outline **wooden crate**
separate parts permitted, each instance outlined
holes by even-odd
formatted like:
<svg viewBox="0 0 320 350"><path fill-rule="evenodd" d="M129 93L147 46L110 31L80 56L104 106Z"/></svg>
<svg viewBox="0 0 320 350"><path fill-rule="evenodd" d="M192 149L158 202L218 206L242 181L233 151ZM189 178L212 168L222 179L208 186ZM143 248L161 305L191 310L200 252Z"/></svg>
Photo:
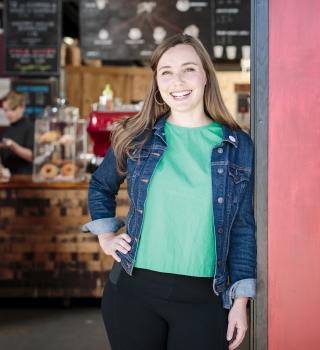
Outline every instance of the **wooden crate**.
<svg viewBox="0 0 320 350"><path fill-rule="evenodd" d="M24 184L18 181L0 185L0 255L0 297L100 297L109 271L114 260L103 253L95 236L89 233L80 233L81 226L90 220L87 205L88 182L79 184L62 185L56 184L36 184L29 182L25 180ZM123 219L127 216L128 206L126 184L119 189L117 215Z"/></svg>

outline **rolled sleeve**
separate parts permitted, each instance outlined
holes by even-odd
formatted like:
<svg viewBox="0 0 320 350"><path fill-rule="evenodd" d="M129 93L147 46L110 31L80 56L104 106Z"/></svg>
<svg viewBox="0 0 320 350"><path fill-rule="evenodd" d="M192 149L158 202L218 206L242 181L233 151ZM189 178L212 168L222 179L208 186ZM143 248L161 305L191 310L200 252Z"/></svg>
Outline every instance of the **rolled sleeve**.
<svg viewBox="0 0 320 350"><path fill-rule="evenodd" d="M243 279L236 282L230 286L224 291L222 293L222 299L224 308L229 309L232 307L233 303L236 298L241 297L255 298L256 294L256 279L252 278L246 278L248 279Z"/></svg>
<svg viewBox="0 0 320 350"><path fill-rule="evenodd" d="M109 218L105 218L94 220L83 225L81 230L84 234L90 232L95 235L108 232L117 232L124 224L123 220L117 217L113 217Z"/></svg>

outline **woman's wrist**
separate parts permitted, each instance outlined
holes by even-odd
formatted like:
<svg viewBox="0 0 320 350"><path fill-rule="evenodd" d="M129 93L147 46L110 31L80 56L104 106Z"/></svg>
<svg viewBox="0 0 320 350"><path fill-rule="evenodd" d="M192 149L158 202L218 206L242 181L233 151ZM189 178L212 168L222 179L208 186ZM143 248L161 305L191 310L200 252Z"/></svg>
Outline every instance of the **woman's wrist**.
<svg viewBox="0 0 320 350"><path fill-rule="evenodd" d="M97 235L98 237L98 239L111 239L115 237L115 234L112 232L104 232L106 233L101 233Z"/></svg>
<svg viewBox="0 0 320 350"><path fill-rule="evenodd" d="M234 304L246 306L248 302L249 298L247 297L237 297L236 299L235 297Z"/></svg>

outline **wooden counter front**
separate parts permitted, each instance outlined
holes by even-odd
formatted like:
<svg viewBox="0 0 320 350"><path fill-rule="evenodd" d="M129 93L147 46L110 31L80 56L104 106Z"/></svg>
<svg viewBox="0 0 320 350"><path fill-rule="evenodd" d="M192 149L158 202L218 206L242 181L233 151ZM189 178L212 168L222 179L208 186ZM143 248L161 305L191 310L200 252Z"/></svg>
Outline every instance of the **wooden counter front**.
<svg viewBox="0 0 320 350"><path fill-rule="evenodd" d="M32 188L41 189L88 189L89 177L86 180L77 182L33 182L31 175L12 175L9 182L0 182L0 190L5 189L14 189L21 188L28 189Z"/></svg>
<svg viewBox="0 0 320 350"><path fill-rule="evenodd" d="M90 233L85 234L80 231L83 224L90 221L87 204L88 181L76 183L33 183L30 176L13 176L10 182L0 184L0 297L100 297L108 272L112 265L113 259L105 255L100 248L96 237ZM117 200L117 215L125 220L128 210L126 183L120 188Z"/></svg>

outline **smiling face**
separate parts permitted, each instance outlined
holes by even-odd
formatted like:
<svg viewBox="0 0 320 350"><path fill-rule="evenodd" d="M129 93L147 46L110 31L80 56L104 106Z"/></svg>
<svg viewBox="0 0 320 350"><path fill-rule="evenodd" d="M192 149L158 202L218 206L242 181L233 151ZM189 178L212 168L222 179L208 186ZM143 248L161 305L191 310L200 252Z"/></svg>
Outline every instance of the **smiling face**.
<svg viewBox="0 0 320 350"><path fill-rule="evenodd" d="M204 113L204 101L203 103L204 90L206 82L206 74L200 59L194 48L192 46L185 44L179 44L167 50L161 57L157 66L157 83L161 96L164 101L170 108L172 114L188 114L201 117Z"/></svg>

